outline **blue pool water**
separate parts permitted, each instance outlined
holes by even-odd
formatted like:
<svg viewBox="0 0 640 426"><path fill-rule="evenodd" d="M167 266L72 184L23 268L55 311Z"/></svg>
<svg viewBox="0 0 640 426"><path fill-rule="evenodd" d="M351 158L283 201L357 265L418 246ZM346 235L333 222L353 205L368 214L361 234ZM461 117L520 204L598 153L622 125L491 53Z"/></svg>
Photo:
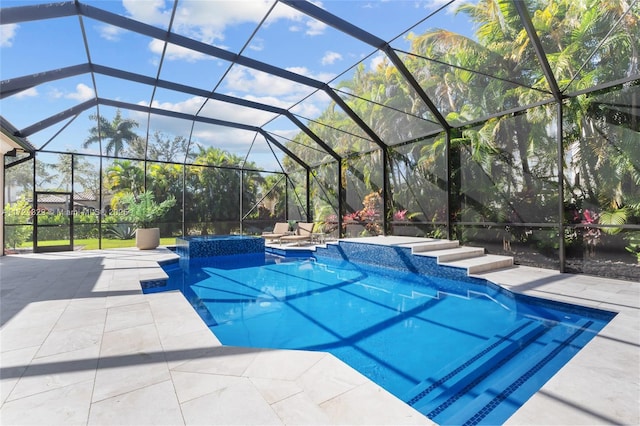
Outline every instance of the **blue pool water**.
<svg viewBox="0 0 640 426"><path fill-rule="evenodd" d="M494 285L478 280L460 281L322 256L299 259L257 254L247 254L163 266L169 276L168 289L180 289L221 342L225 345L329 351L436 422L442 424L501 424L571 358L613 317L612 313L514 295Z"/></svg>

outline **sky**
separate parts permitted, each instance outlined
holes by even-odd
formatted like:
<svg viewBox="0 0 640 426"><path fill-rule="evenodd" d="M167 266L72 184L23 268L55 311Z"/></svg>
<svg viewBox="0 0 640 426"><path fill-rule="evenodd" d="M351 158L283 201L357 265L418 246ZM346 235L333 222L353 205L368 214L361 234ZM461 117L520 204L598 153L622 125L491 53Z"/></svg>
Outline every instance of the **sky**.
<svg viewBox="0 0 640 426"><path fill-rule="evenodd" d="M51 70L87 63L89 56L92 63L181 84L291 110L305 122L317 118L330 102L329 96L313 88L203 54L85 17L70 16L61 18L0 25L0 73L3 81ZM355 65L362 62L367 69L373 69L385 56L372 47L299 12L284 4L268 0L240 0L226 1L180 0L172 27L174 33L335 86L338 82L350 79ZM292 138L299 130L289 120L272 113L219 102L206 102L199 96L163 89L153 92L153 87L97 74L82 74L39 85L0 101L0 113L20 130L74 106L97 97L192 114L198 112L204 116L263 128L283 138ZM387 41L396 49L408 50L407 30L419 33L432 28L442 28L472 36L472 25L453 13L453 7L443 0L394 0L380 1L334 0L313 3L333 14ZM264 139L253 132L218 126L195 124L182 120L123 109L123 116L138 121L140 135L158 130L167 135L182 135L206 146L214 145L259 162L267 168L277 164ZM30 135L29 140L37 147L52 150L97 153L97 146L83 149L81 145L93 123L88 117L97 111L92 107L72 120L66 120ZM83 3L163 29L168 27L174 2L166 0L88 0ZM18 1L2 0L2 8L47 3L39 1ZM115 115L115 108L101 105L100 113L110 119ZM88 55L82 37L82 26L87 34Z"/></svg>

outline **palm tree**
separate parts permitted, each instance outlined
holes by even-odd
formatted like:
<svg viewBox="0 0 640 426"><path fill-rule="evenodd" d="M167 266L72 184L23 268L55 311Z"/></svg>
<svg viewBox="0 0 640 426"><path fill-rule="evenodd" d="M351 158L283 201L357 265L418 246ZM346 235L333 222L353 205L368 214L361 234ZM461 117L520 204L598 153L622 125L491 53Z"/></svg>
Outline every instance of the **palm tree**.
<svg viewBox="0 0 640 426"><path fill-rule="evenodd" d="M106 189L114 195L111 201L111 207L115 209L117 208L121 200L125 195L130 194L138 195L143 191L144 179L144 171L141 163L127 160L116 160L105 170L105 179L104 184Z"/></svg>
<svg viewBox="0 0 640 426"><path fill-rule="evenodd" d="M132 129L138 127L138 123L131 119L123 119L120 110L118 109L114 118L111 122L101 115L93 114L88 117L98 123L89 130L90 136L83 142L83 148L87 148L94 143L100 143L103 141L107 141L105 148L106 155L113 153L113 156L118 157L125 148L125 145L130 143L139 136Z"/></svg>
<svg viewBox="0 0 640 426"><path fill-rule="evenodd" d="M239 209L241 195L243 206L252 206L256 204L258 188L263 179L258 172L242 171L239 167L245 160L241 157L221 149L212 147L204 148L199 145L199 153L194 161L195 165L187 167L187 183L190 195L196 202L185 202L187 222L197 222L201 224L203 233L214 231L220 233L226 233L239 222L241 215ZM247 163L243 166L249 169L257 169L254 163ZM240 179L241 175L243 180L241 185Z"/></svg>

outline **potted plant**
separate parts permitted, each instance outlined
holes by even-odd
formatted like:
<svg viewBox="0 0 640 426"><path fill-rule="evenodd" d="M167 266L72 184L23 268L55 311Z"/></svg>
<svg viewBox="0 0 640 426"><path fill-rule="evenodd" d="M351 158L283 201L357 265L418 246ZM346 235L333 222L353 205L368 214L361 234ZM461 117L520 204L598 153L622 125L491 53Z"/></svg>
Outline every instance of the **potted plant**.
<svg viewBox="0 0 640 426"><path fill-rule="evenodd" d="M136 228L136 247L141 250L154 249L159 246L160 238L159 228L151 228L151 223L165 214L169 209L175 205L176 201L173 196L160 203L155 202L153 193L149 192L144 192L138 195L132 194L127 194L121 200L127 209L126 220L132 222Z"/></svg>

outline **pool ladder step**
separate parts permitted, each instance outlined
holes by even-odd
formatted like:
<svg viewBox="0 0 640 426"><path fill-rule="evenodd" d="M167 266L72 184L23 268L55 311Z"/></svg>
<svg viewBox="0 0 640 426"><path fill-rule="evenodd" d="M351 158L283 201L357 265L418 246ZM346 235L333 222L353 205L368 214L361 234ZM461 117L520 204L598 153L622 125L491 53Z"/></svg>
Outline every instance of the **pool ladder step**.
<svg viewBox="0 0 640 426"><path fill-rule="evenodd" d="M482 348L478 350L475 356L458 363L451 364L432 377L425 380L407 393L403 400L425 415L435 409L443 410L443 406L451 403L459 393L479 381L483 380L488 373L494 370L495 366L517 354L523 346L534 340L546 331L546 327L539 322L527 319L519 322L507 332L497 335Z"/></svg>

